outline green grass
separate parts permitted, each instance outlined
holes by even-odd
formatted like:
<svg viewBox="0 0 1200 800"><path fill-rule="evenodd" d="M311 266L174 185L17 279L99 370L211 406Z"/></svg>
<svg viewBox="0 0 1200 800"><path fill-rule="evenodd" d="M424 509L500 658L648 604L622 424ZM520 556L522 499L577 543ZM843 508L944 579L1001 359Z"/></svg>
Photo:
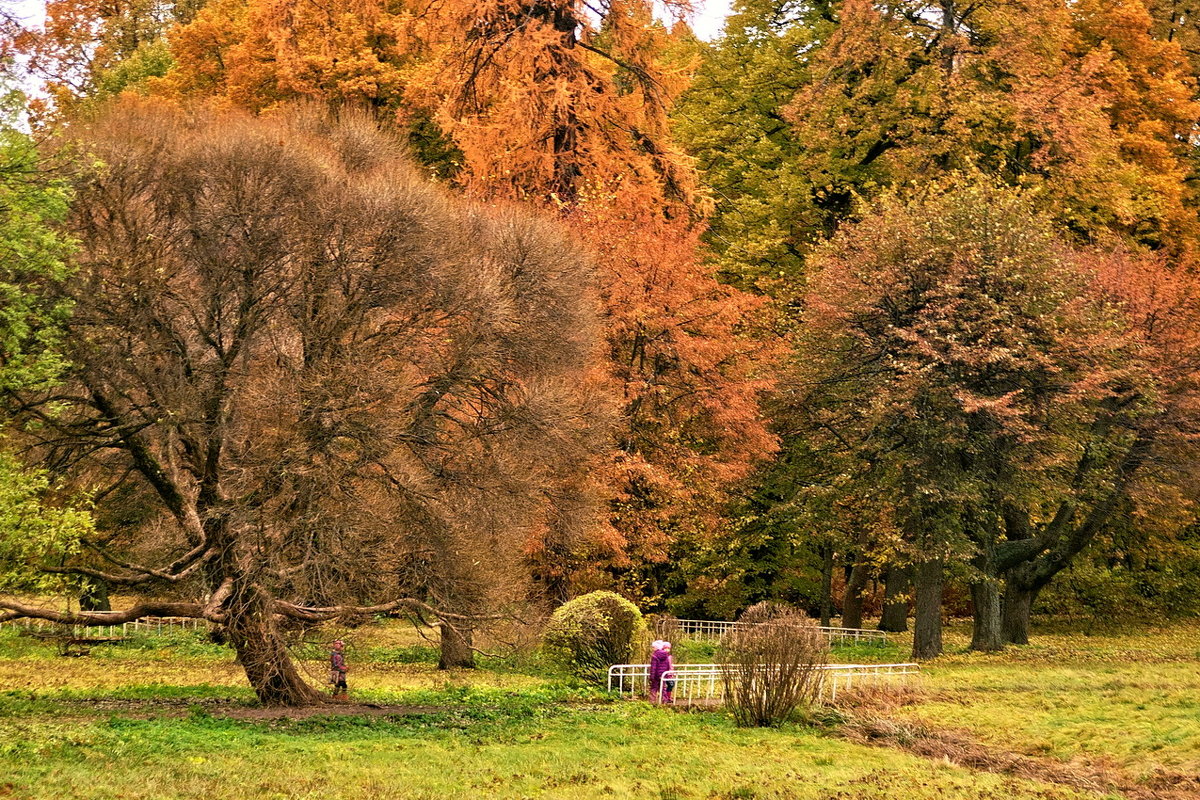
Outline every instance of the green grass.
<svg viewBox="0 0 1200 800"><path fill-rule="evenodd" d="M438 672L429 644L392 624L343 632L351 655L351 686L358 701L421 707L425 713L380 717L319 716L301 720L240 720L223 716L255 702L229 650L191 634L151 637L95 650L86 658L60 658L52 645L0 630L0 795L27 798L323 798L333 794L348 798L649 798L653 800L768 798L863 800L1002 800L1095 800L1105 795L968 769L882 747L865 747L839 738L835 727L786 726L768 730L738 730L722 713L680 713L610 696L534 672L535 660L488 661L477 671ZM1032 645L993 656L965 653L966 633L960 625L948 631L948 655L923 669L923 702L885 712L901 721L964 730L989 745L1043 759L1078 762L1135 779L1159 770L1187 775L1200 771L1200 676L1196 662L1200 624L1155 631L1116 631L1084 638L1052 629ZM831 661L904 661L907 644L902 638L884 647L837 648ZM318 682L323 674L323 641L311 641L303 665ZM677 647L696 661L711 659L711 652Z"/></svg>
<svg viewBox="0 0 1200 800"><path fill-rule="evenodd" d="M303 721L247 722L217 718L195 710L182 717L131 718L115 714L92 721L0 718L0 765L6 781L28 798L114 798L217 797L318 798L331 793L358 798L532 797L821 798L836 796L867 798L1077 798L1085 795L929 762L896 752L839 742L807 728L741 731L718 714L679 714L640 703L568 704L527 700L519 695L504 703L499 696L472 698L438 713L395 718L311 718Z"/></svg>
<svg viewBox="0 0 1200 800"><path fill-rule="evenodd" d="M980 739L1019 752L1063 761L1114 765L1139 779L1161 769L1186 775L1200 775L1200 624L1193 622L1161 627L1117 629L1084 637L1051 630L1036 635L1031 646L1010 648L1001 654L977 654L964 651L970 633L959 626L948 636L949 655L926 667L923 682L930 695L925 702L902 711L905 717L941 727L964 728Z"/></svg>

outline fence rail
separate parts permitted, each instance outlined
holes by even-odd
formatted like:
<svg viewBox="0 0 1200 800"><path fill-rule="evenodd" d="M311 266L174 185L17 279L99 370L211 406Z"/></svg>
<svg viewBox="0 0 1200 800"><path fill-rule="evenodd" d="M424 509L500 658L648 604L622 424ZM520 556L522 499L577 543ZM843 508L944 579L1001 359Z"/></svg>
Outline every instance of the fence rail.
<svg viewBox="0 0 1200 800"><path fill-rule="evenodd" d="M857 687L894 685L906 683L909 676L919 673L919 665L915 663L894 663L890 664L828 664L815 667L822 673L818 695L819 702L835 703L838 695ZM724 700L725 687L722 664L682 664L662 675L662 681L675 681L674 703L684 705L710 705ZM611 666L608 673L608 689L624 696L636 697L648 695L649 664L624 664Z"/></svg>
<svg viewBox="0 0 1200 800"><path fill-rule="evenodd" d="M749 623L722 621L661 618L656 627L657 634L661 639L676 636L705 641L719 641L729 631ZM830 644L858 643L862 642L887 643L887 632L873 629L867 629L832 627L817 627L827 638Z"/></svg>
<svg viewBox="0 0 1200 800"><path fill-rule="evenodd" d="M131 635L144 634L162 634L164 630L208 630L209 624L205 620L183 617L147 617L142 619L111 625L68 625L47 620L28 618L4 621L0 622L0 631L6 626L28 630L39 629L66 634L69 630L71 638L80 638L102 635L108 638L126 638Z"/></svg>

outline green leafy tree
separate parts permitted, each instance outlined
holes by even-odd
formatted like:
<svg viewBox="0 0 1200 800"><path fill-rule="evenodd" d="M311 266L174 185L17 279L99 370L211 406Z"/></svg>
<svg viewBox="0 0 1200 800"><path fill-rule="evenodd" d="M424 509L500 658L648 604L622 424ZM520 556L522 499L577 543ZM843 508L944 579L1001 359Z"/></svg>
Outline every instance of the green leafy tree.
<svg viewBox="0 0 1200 800"><path fill-rule="evenodd" d="M806 54L833 25L822 13L828 6L795 0L745 0L737 3L719 42L701 47L702 59L689 90L683 95L674 112L675 132L697 158L697 165L713 193L714 211L706 237L721 275L730 282L776 295L788 292L801 272L805 250L828 232L816 223L810 208L814 185L799 159L805 147L781 112L809 79Z"/></svg>
<svg viewBox="0 0 1200 800"><path fill-rule="evenodd" d="M1051 552L1077 539L1084 546L1115 511L1113 502L1129 496L1131 474L1145 455L1137 432L1155 413L1146 400L1149 379L1122 332L1127 320L1087 288L1104 258L1069 250L1023 195L980 180L936 185L907 201L888 195L861 220L844 228L815 258L804 331L799 341L792 401L810 420L810 436L832 440L830 454L843 465L825 489L853 497L868 519L890 520L917 571L917 618L914 656L931 657L940 651L940 598L945 565L968 564L976 610L975 648L1001 647L999 577L1005 569L1024 569ZM880 497L865 506L858 498L865 489Z"/></svg>
<svg viewBox="0 0 1200 800"><path fill-rule="evenodd" d="M0 127L0 393L48 387L54 383L66 364L60 352L62 322L70 312L70 305L39 289L66 279L69 270L63 261L70 251L70 243L55 228L65 215L69 194L63 183L46 176L33 139L17 128L17 118L23 109L21 94L10 90L3 99ZM30 568L60 561L77 549L80 537L91 530L91 517L87 512L46 502L54 491L47 473L25 469L12 454L0 450L0 591L40 593L61 590L73 583L58 575L37 572Z"/></svg>

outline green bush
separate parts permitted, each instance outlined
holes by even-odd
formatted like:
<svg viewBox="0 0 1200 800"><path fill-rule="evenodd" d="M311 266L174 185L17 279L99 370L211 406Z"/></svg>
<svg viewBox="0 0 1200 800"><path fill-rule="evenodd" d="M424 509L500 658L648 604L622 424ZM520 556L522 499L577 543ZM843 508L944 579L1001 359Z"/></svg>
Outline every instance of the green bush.
<svg viewBox="0 0 1200 800"><path fill-rule="evenodd" d="M629 663L643 650L647 636L646 626L642 614L634 604L614 592L598 591L571 600L554 612L543 634L543 645L550 659L582 679L599 684L605 684L608 669L612 664Z"/></svg>

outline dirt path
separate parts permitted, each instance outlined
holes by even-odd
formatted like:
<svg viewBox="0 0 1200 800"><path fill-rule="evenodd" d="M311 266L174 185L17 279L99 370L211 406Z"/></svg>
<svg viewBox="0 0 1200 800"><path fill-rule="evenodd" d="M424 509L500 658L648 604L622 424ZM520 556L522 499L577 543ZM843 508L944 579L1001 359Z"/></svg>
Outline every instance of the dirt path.
<svg viewBox="0 0 1200 800"><path fill-rule="evenodd" d="M425 715L446 711L444 707L432 706L388 705L347 703L331 703L327 705L291 708L287 707L241 707L224 709L212 715L225 718L257 721L268 720L300 720L318 716L340 716L381 717Z"/></svg>
<svg viewBox="0 0 1200 800"><path fill-rule="evenodd" d="M936 759L975 770L1007 775L1097 792L1117 793L1133 800L1197 800L1200 796L1200 777L1158 770L1149 780L1136 781L1118 768L1068 763L1016 753L976 741L967 731L938 729L906 721L896 721L883 716L852 717L837 729L841 737L858 743L896 748L931 759Z"/></svg>
<svg viewBox="0 0 1200 800"><path fill-rule="evenodd" d="M76 698L57 702L70 711L58 715L58 719L95 719L119 713L123 717L134 719L183 718L200 711L216 718L256 721L283 720L301 720L319 716L340 716L383 717L425 715L446 711L445 706L387 705L365 703L333 702L323 705L294 708L253 706L230 700L187 700L155 699L151 700L104 698Z"/></svg>

